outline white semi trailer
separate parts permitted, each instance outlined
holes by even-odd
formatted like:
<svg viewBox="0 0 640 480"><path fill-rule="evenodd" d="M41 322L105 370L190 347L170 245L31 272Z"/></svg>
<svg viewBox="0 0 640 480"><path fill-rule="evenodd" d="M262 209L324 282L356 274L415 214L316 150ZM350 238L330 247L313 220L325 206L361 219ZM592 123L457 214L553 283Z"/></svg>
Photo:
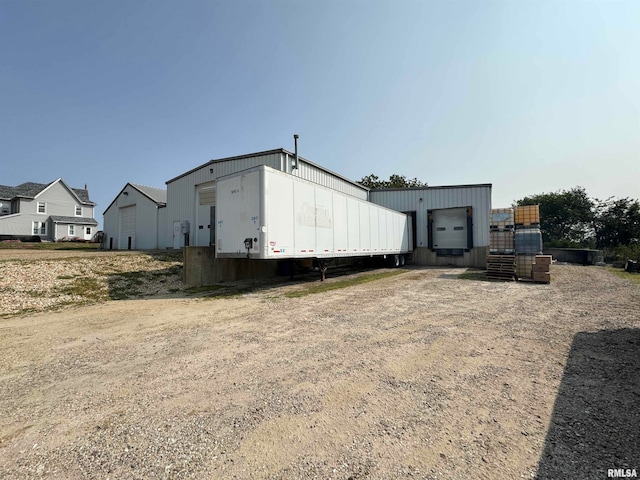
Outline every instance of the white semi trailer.
<svg viewBox="0 0 640 480"><path fill-rule="evenodd" d="M388 258L394 266L403 265L407 256L412 253L412 224L410 216L328 188L263 165L219 178L216 187L216 204L215 247L217 257L264 259L315 259L323 278L330 259L351 257L377 257Z"/></svg>

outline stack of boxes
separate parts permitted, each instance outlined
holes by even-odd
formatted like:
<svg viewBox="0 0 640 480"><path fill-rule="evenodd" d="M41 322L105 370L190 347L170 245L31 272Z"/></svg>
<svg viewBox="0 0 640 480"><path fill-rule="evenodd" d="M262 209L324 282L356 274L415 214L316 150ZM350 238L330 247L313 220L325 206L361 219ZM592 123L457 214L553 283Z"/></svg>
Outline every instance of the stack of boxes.
<svg viewBox="0 0 640 480"><path fill-rule="evenodd" d="M536 255L534 263L532 265L532 278L534 282L550 283L550 267L552 259L552 255Z"/></svg>
<svg viewBox="0 0 640 480"><path fill-rule="evenodd" d="M514 213L512 209L508 208L501 209L492 209L490 217L490 231L489 254L487 258L487 278L497 280L513 280L516 276L514 232Z"/></svg>

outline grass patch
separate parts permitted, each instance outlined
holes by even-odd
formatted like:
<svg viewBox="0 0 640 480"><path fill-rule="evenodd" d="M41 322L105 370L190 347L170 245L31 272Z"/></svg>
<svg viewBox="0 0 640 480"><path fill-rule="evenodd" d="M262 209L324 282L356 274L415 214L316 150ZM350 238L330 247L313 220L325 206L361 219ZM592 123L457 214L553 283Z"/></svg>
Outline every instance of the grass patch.
<svg viewBox="0 0 640 480"><path fill-rule="evenodd" d="M623 279L636 284L640 284L640 274L627 272L623 269L616 268L610 267L606 267L607 271Z"/></svg>
<svg viewBox="0 0 640 480"><path fill-rule="evenodd" d="M486 270L480 269L468 269L459 275L458 278L464 280L487 281L487 274Z"/></svg>
<svg viewBox="0 0 640 480"><path fill-rule="evenodd" d="M0 249L33 250L65 250L98 251L100 248L100 244L96 243L72 242L23 242L5 241L0 243Z"/></svg>
<svg viewBox="0 0 640 480"><path fill-rule="evenodd" d="M104 297L104 291L97 278L87 277L83 278L77 278L70 284L60 288L59 291L64 294L86 297L87 298L96 299Z"/></svg>
<svg viewBox="0 0 640 480"><path fill-rule="evenodd" d="M181 251L176 252L167 252L152 254L153 259L162 262L183 262L183 255Z"/></svg>
<svg viewBox="0 0 640 480"><path fill-rule="evenodd" d="M301 290L285 293L284 296L290 298L298 298L313 294L323 293L328 291L346 288L353 286L371 282L395 276L406 272L407 270L402 269L398 270L361 275L353 278L329 283L329 282L316 283Z"/></svg>
<svg viewBox="0 0 640 480"><path fill-rule="evenodd" d="M114 277L118 277L120 279L130 287L132 285L143 285L145 282L146 272L138 271L131 272L121 272L113 275Z"/></svg>

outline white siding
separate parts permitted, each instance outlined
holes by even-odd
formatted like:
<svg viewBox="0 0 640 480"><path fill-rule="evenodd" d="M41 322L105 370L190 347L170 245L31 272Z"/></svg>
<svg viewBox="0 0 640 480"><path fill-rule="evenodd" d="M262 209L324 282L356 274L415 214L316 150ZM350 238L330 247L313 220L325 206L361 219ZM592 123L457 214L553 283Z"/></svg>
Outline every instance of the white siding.
<svg viewBox="0 0 640 480"><path fill-rule="evenodd" d="M166 224L165 208L158 208L157 204L128 184L104 213L103 227L105 236L104 247L108 250L112 244L113 249L128 249L128 237L132 235L132 248L143 250L165 248L166 238L165 228ZM133 219L123 221L122 215L133 214ZM126 190L128 195L123 194ZM123 231L123 228L130 230Z"/></svg>
<svg viewBox="0 0 640 480"><path fill-rule="evenodd" d="M119 214L119 236L118 249L134 249L138 248L136 240L136 229L137 209L135 205L125 207L121 207Z"/></svg>
<svg viewBox="0 0 640 480"><path fill-rule="evenodd" d="M489 245L489 215L491 208L491 184L479 185L442 187L428 187L424 189L404 189L371 191L369 196L371 201L395 210L406 212L412 211L416 212L417 247L428 247L428 225L427 210L472 206L473 210L473 241L474 247L484 247Z"/></svg>

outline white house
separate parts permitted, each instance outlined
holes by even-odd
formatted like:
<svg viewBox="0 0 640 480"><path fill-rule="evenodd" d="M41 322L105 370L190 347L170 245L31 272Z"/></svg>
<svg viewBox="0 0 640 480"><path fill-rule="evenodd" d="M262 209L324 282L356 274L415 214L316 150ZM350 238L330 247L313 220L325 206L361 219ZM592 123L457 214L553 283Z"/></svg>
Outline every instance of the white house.
<svg viewBox="0 0 640 480"><path fill-rule="evenodd" d="M152 249L165 248L167 191L163 189L127 183L103 213L103 246L107 249Z"/></svg>
<svg viewBox="0 0 640 480"><path fill-rule="evenodd" d="M58 179L48 184L44 184L29 182L15 186L8 186L0 185L0 239L15 239L32 240L37 237L42 240L53 241L77 239L84 240L91 240L95 234L98 223L94 218L94 211L95 203L90 200L87 188L81 189L70 188L62 179Z"/></svg>

